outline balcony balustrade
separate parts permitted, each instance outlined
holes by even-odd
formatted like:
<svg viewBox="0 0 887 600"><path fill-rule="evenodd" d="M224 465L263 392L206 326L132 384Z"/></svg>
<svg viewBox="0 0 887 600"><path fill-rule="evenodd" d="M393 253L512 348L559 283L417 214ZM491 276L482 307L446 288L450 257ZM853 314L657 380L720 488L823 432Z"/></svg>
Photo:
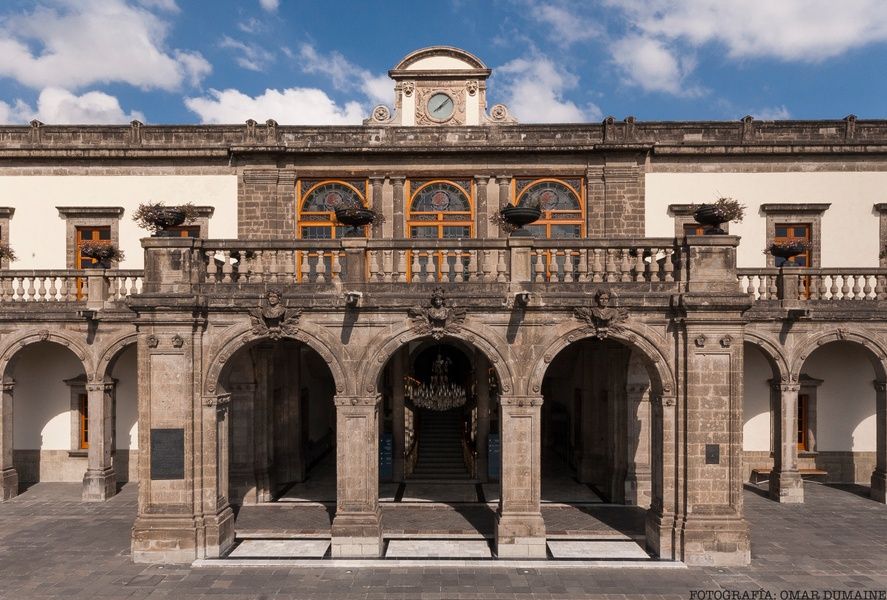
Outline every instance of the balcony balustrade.
<svg viewBox="0 0 887 600"><path fill-rule="evenodd" d="M137 270L65 269L63 270L0 270L0 303L30 303L34 302L79 303L101 308L107 304L122 302L126 297L141 292L144 271Z"/></svg>
<svg viewBox="0 0 887 600"><path fill-rule="evenodd" d="M736 270L741 289L752 295L757 300L825 301L844 301L883 300L887 299L887 268L745 268Z"/></svg>

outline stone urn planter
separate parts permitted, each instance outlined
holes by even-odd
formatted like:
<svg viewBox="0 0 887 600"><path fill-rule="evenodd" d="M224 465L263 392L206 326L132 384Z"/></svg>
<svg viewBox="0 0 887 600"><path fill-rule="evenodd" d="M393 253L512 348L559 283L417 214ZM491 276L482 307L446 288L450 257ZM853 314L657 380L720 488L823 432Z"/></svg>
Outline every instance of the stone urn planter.
<svg viewBox="0 0 887 600"><path fill-rule="evenodd" d="M191 203L175 206L166 206L162 203L140 204L133 218L141 227L150 231L153 237L169 237L178 235L172 229L185 223L194 221L197 216L197 209Z"/></svg>
<svg viewBox="0 0 887 600"><path fill-rule="evenodd" d="M106 269L111 268L111 262L115 260L118 261L123 260L124 256L122 251L115 247L112 243L104 241L95 241L89 240L83 242L80 246L80 255L97 261L100 267Z"/></svg>
<svg viewBox="0 0 887 600"><path fill-rule="evenodd" d="M539 207L517 206L513 206L509 205L501 209L500 213L503 221L515 228L511 235L518 237L528 237L532 234L523 227L540 219L542 212Z"/></svg>
<svg viewBox="0 0 887 600"><path fill-rule="evenodd" d="M799 240L800 241L795 241L771 244L768 249L769 253L775 257L787 260L804 253L808 248L807 242Z"/></svg>
<svg viewBox="0 0 887 600"><path fill-rule="evenodd" d="M714 204L703 204L694 210L693 215L696 222L707 227L705 231L705 235L722 235L727 233L721 228L721 224L729 220L726 216L721 208Z"/></svg>
<svg viewBox="0 0 887 600"><path fill-rule="evenodd" d="M376 214L373 210L362 207L346 207L344 208L339 208L335 210L336 220L344 225L348 226L349 230L345 233L347 237L361 237L363 232L359 229L373 223L376 219Z"/></svg>

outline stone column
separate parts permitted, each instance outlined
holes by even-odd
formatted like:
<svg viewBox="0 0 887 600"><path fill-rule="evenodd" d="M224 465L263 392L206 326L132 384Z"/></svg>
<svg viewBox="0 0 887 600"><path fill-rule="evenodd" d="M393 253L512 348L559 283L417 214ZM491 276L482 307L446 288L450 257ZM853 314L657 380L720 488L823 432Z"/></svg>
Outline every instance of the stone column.
<svg viewBox="0 0 887 600"><path fill-rule="evenodd" d="M254 355L256 383L256 389L254 397L255 405L253 415L254 439L254 469L256 496L256 502L268 502L272 500L273 494L273 485L270 468L273 461L273 408L272 404L273 348L264 346L256 348Z"/></svg>
<svg viewBox="0 0 887 600"><path fill-rule="evenodd" d="M669 560L680 560L679 547L679 540L675 534L678 508L682 503L683 490L676 483L682 475L677 459L677 448L682 438L678 426L679 418L677 414L675 394L671 392L658 394L651 402L651 493L650 508L647 513L645 527L647 549L660 559Z"/></svg>
<svg viewBox="0 0 887 600"><path fill-rule="evenodd" d="M8 500L18 495L18 475L13 463L13 401L14 381L7 381L2 383L2 396L0 396L0 500Z"/></svg>
<svg viewBox="0 0 887 600"><path fill-rule="evenodd" d="M499 186L498 203L499 209L505 207L511 200L511 185L512 177L509 175L497 175L496 179Z"/></svg>
<svg viewBox="0 0 887 600"><path fill-rule="evenodd" d="M477 456L476 461L476 478L482 482L488 482L488 441L490 418L489 361L483 353L477 352L476 357L476 378L477 410L476 447Z"/></svg>
<svg viewBox="0 0 887 600"><path fill-rule="evenodd" d="M626 388L627 420L627 467L625 485L625 503L645 507L649 506L651 489L650 477L651 477L649 458L650 454L650 415L649 384L628 384Z"/></svg>
<svg viewBox="0 0 887 600"><path fill-rule="evenodd" d="M392 358L392 416L393 456L393 481L402 481L405 476L404 466L405 458L405 403L403 382L406 371L406 348L396 350Z"/></svg>
<svg viewBox="0 0 887 600"><path fill-rule="evenodd" d="M542 396L501 396L500 401L500 418L502 469L500 483L500 500L496 531L496 549L499 558L543 558L547 557L545 526L541 511L541 415Z"/></svg>
<svg viewBox="0 0 887 600"><path fill-rule="evenodd" d="M369 179L371 186L371 208L379 213L383 213L383 190L384 176L371 176ZM376 238L382 237L382 223L378 220L373 223L371 237Z"/></svg>
<svg viewBox="0 0 887 600"><path fill-rule="evenodd" d="M878 502L887 503L887 382L881 381L875 381L876 399L876 466L871 478L871 497Z"/></svg>
<svg viewBox="0 0 887 600"><path fill-rule="evenodd" d="M393 237L396 239L401 239L405 237L405 204L404 189L405 177L401 176L390 177L391 183L393 187L393 212L392 216L393 226Z"/></svg>
<svg viewBox="0 0 887 600"><path fill-rule="evenodd" d="M476 231L475 237L481 239L486 239L488 236L488 231L490 227L487 205L487 187L490 177L485 175L475 175L474 179L476 190L476 203L475 207Z"/></svg>
<svg viewBox="0 0 887 600"><path fill-rule="evenodd" d="M605 227L605 194L603 178L603 166L589 166L586 173L586 237L593 238L602 238L606 236Z"/></svg>
<svg viewBox="0 0 887 600"><path fill-rule="evenodd" d="M380 397L336 396L337 507L331 530L332 544L331 551L334 558L380 557L382 550L382 535L381 512L378 500L378 428Z"/></svg>
<svg viewBox="0 0 887 600"><path fill-rule="evenodd" d="M229 434L230 422L230 393L203 397L203 434L202 497L200 498L203 515L200 519L203 525L202 535L204 542L203 547L198 549L198 556L215 557L223 556L235 541L234 516L229 500L229 482L230 448Z"/></svg>
<svg viewBox="0 0 887 600"><path fill-rule="evenodd" d="M109 381L98 383L86 383L89 432L88 467L83 479L82 499L86 502L103 501L116 494L116 477L112 461L114 383Z"/></svg>
<svg viewBox="0 0 887 600"><path fill-rule="evenodd" d="M779 396L775 407L774 448L774 465L769 482L769 493L771 498L782 503L803 503L804 499L803 481L798 470L798 452L797 447L798 415L797 415L799 384L782 382L772 385Z"/></svg>

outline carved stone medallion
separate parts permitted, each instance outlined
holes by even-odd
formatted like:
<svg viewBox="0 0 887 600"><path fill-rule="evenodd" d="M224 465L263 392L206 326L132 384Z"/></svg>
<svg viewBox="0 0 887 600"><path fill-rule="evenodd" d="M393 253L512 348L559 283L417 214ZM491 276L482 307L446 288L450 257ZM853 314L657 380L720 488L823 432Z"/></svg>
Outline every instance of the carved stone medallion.
<svg viewBox="0 0 887 600"><path fill-rule="evenodd" d="M253 333L258 336L266 336L276 340L284 336L294 336L298 329L298 324L301 314L301 309L289 309L281 303L281 291L276 289L270 289L266 294L265 305L250 310L249 313L252 324L251 328Z"/></svg>
<svg viewBox="0 0 887 600"><path fill-rule="evenodd" d="M430 334L434 339L438 340L449 334L455 333L466 318L466 309L446 306L443 289L439 287L434 289L429 305L424 307L416 307L409 309L409 317L414 321L414 329L421 334Z"/></svg>
<svg viewBox="0 0 887 600"><path fill-rule="evenodd" d="M628 310L623 308L617 308L609 306L610 300L610 293L605 290L599 290L595 295L595 307L577 307L574 311L575 317L585 322L589 328L598 339L604 339L615 333L621 332L624 328L624 324L628 317Z"/></svg>

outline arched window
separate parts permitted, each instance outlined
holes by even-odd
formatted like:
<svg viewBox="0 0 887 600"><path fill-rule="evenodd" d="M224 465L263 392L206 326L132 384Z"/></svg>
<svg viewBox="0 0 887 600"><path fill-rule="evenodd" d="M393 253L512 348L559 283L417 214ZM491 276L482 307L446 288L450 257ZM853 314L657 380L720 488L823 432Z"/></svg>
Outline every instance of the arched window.
<svg viewBox="0 0 887 600"><path fill-rule="evenodd" d="M517 180L517 206L538 205L542 211L541 219L526 227L536 238L561 239L579 238L584 236L585 223L584 204L581 192L581 182L577 180L568 182L555 179L541 179L537 180Z"/></svg>
<svg viewBox="0 0 887 600"><path fill-rule="evenodd" d="M333 180L324 181L300 181L299 185L297 238L306 239L331 239L343 237L346 227L339 225L335 219L335 209L342 207L366 205L366 182Z"/></svg>
<svg viewBox="0 0 887 600"><path fill-rule="evenodd" d="M438 180L422 183L412 183L417 186L411 192L407 221L409 238L417 239L452 239L473 237L473 206L471 200L471 181L459 182Z"/></svg>

